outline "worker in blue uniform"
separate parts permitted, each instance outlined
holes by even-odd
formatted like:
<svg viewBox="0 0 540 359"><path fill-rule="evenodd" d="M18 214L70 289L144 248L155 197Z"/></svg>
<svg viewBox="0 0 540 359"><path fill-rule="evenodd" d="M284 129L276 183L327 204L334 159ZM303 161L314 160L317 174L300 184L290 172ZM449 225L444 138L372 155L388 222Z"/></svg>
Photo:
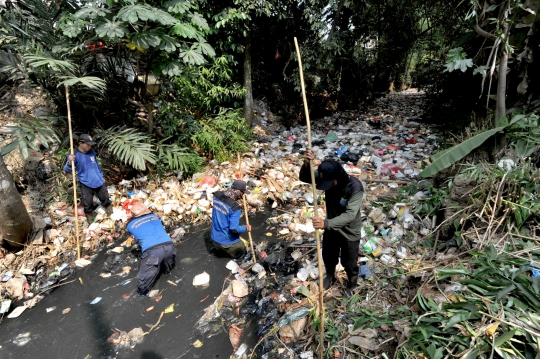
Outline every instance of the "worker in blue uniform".
<svg viewBox="0 0 540 359"><path fill-rule="evenodd" d="M224 252L231 257L237 259L243 256L246 252L245 243L241 240L240 235L246 232L251 232L251 225L240 225L239 222L242 212L241 207L238 202L242 199L243 195L251 193L246 189L246 182L241 180L235 180L229 189L225 191L218 191L214 193L213 202L211 233L210 233L212 241L217 250Z"/></svg>
<svg viewBox="0 0 540 359"><path fill-rule="evenodd" d="M175 266L176 250L170 237L165 230L159 217L153 213L141 202L136 202L131 205L130 211L133 217L128 223L126 228L140 244L142 252L139 257L140 263L140 268L137 276L138 280L138 291L139 295L146 295L154 285L161 273L169 273Z"/></svg>
<svg viewBox="0 0 540 359"><path fill-rule="evenodd" d="M98 163L97 156L92 147L96 143L89 134L83 134L78 138L79 145L74 151L73 155L68 155L66 164L63 168L65 172L72 173L71 163L74 162L81 188L81 201L84 207L84 211L88 222L93 223L95 216L93 198L95 192L104 208L109 216L112 212L112 208L104 178L103 173Z"/></svg>

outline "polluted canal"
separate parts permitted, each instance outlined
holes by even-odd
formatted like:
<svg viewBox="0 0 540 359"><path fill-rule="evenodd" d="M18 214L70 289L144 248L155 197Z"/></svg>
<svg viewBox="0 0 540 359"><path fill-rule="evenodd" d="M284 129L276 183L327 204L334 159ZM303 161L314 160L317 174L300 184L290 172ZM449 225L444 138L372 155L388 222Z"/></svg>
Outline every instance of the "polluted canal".
<svg viewBox="0 0 540 359"><path fill-rule="evenodd" d="M319 346L320 297L319 276L328 273L325 267L319 274L314 223L325 217L328 203L346 205L347 200L330 202L321 191L315 199L310 185L298 179L307 142L305 126L286 129L266 108L261 108L260 125L254 129L255 141L249 152L239 153L236 161L210 161L205 171L183 180L181 173L157 181L144 177L121 181L107 188L114 207L111 214L98 206L95 221L78 218L82 228L82 258L77 260L74 237L76 218L71 204L53 200L35 224L35 233L24 249L0 258L2 297L1 358L165 358L296 359L370 357L391 357L414 330L411 319L418 312L417 293L425 275L435 267L424 258L432 256L422 244L431 237L437 218L417 211L428 207L434 193L429 182L416 180L437 145L437 134L428 126L417 122L422 112L422 94L412 94L382 98L364 113L353 112L337 113L320 120L313 127L313 150L316 165L329 158L337 160L345 173L364 188L358 214L361 219L358 247L358 276L349 278L340 262L330 271L336 275L323 294L325 326L324 347ZM140 201L161 218L177 248L176 267L171 274L162 276L147 298L136 295L139 262L131 252L132 244L125 228L133 201ZM250 191L243 206L250 214L256 261L250 251L240 260L216 256L210 249L208 238L214 193L231 186L235 179L245 180ZM445 299L434 285L423 285L422 295L439 304ZM314 201L320 205L315 213Z"/></svg>
<svg viewBox="0 0 540 359"><path fill-rule="evenodd" d="M138 261L124 263L134 268L126 275L112 275L106 278L99 277L108 268L117 271L109 264L117 254L107 253L107 248L100 250L92 264L84 268L79 268L66 278L64 284L54 289L40 301L38 306L26 311L14 319L4 319L0 333L0 358L227 358L233 353L228 334L221 330L212 329L215 335L210 338L202 336L196 326L205 309L222 293L225 278L232 273L225 267L230 259L210 252L206 235L209 230L209 224L203 224L191 228L177 245L177 255L176 268L168 275L161 276L154 288L160 292L155 298L137 296L136 291ZM253 241L257 244L267 225L265 221L269 216L269 212L259 212L249 219L253 227ZM207 286L193 286L193 277L205 271L211 280ZM241 340L251 347L256 343L255 331L245 331Z"/></svg>

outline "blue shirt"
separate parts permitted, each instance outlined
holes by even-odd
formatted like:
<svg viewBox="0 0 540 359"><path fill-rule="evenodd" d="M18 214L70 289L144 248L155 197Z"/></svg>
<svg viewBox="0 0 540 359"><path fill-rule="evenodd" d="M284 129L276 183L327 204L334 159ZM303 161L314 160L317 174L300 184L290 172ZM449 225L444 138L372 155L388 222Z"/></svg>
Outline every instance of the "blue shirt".
<svg viewBox="0 0 540 359"><path fill-rule="evenodd" d="M126 228L139 242L143 252L147 249L156 245L172 241L164 228L160 219L156 214L151 213L142 216L136 217L127 224Z"/></svg>
<svg viewBox="0 0 540 359"><path fill-rule="evenodd" d="M241 234L247 231L246 226L239 225L239 222L242 211L238 203L229 197L225 196L223 191L214 192L211 231L211 237L213 241L223 245L230 245L238 243Z"/></svg>
<svg viewBox="0 0 540 359"><path fill-rule="evenodd" d="M80 182L86 186L95 189L101 187L104 183L104 179L103 174L99 165L97 161L97 157L95 152L91 149L87 154L83 153L76 149L75 152L75 159L74 161L78 176ZM72 170L70 164L69 154L67 157L67 161L63 169L70 174Z"/></svg>

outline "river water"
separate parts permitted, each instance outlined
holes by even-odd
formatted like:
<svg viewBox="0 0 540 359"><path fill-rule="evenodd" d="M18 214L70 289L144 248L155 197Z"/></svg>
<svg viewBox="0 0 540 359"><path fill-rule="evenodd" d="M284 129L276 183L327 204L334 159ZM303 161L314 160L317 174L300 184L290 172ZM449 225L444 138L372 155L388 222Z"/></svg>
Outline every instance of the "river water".
<svg viewBox="0 0 540 359"><path fill-rule="evenodd" d="M218 257L208 251L203 238L209 229L209 224L192 227L177 247L176 267L171 274L160 278L153 289L163 290L161 300L136 296L138 263L134 264L130 273L123 277L115 276L100 278L107 255L102 249L90 265L71 274L66 281L74 281L55 289L34 307L28 309L15 319L4 318L0 326L0 358L70 358L74 359L111 358L171 359L190 358L206 359L215 358L229 358L233 351L227 334L222 332L210 338L202 337L194 325L207 308L222 291L224 280L231 272L225 267L230 258ZM174 312L163 315L158 327L145 336L143 341L132 348L116 348L107 340L116 330L127 332L140 326L146 333L157 322L162 311L174 302ZM253 239L256 244L264 236L268 212L259 212L249 220L253 227ZM204 289L192 286L193 277L203 272L210 274L210 285ZM255 332L246 330L241 340L253 348L257 340ZM198 339L204 344L198 348L193 345ZM102 298L97 304L90 304L97 296ZM67 314L61 314L67 308L72 308ZM51 306L57 309L46 312ZM26 339L17 339L22 334ZM153 305L153 310L145 311Z"/></svg>

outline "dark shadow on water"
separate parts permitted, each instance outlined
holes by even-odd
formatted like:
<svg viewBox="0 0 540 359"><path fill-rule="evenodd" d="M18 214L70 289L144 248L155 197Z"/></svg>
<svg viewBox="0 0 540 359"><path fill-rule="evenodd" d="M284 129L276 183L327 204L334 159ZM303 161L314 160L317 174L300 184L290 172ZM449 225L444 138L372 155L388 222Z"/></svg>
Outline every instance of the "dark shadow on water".
<svg viewBox="0 0 540 359"><path fill-rule="evenodd" d="M103 311L100 306L87 304L89 307L89 311L90 317L88 323L91 328L92 333L94 337L94 347L97 352L96 354L101 358L110 358L114 357L114 350L112 344L107 341L107 340L112 333L110 333L110 325L106 319L104 315Z"/></svg>
<svg viewBox="0 0 540 359"><path fill-rule="evenodd" d="M163 359L164 357L157 353L153 351L144 351L141 355L140 359Z"/></svg>

